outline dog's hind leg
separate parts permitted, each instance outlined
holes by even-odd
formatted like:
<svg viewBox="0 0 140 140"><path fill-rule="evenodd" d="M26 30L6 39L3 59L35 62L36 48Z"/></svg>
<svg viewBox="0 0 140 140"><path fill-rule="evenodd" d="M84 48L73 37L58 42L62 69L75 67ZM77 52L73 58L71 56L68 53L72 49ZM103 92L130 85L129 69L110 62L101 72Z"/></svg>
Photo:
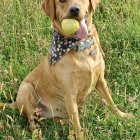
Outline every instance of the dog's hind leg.
<svg viewBox="0 0 140 140"><path fill-rule="evenodd" d="M37 128L36 127L34 120L35 108L36 110L37 104L35 98L35 91L33 87L30 83L26 82L24 82L24 84L23 82L19 88L16 100L17 106L20 112L20 114L21 114L28 118L28 119L30 126L31 131L33 131Z"/></svg>
<svg viewBox="0 0 140 140"><path fill-rule="evenodd" d="M0 102L0 109L11 108L12 109L16 109L17 107L17 106L16 102L10 103L4 103Z"/></svg>
<svg viewBox="0 0 140 140"><path fill-rule="evenodd" d="M125 113L119 110L113 100L110 93L106 82L104 78L104 76L101 76L97 82L96 88L97 90L107 102L110 106L113 112L118 116L122 118L131 118L134 116L128 113Z"/></svg>

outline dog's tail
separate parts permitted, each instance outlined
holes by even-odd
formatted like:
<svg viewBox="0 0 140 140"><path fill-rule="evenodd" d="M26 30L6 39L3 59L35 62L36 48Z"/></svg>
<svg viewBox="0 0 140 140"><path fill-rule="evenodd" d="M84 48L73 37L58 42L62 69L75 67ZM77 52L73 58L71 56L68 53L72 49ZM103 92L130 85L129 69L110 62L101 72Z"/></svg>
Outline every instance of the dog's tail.
<svg viewBox="0 0 140 140"><path fill-rule="evenodd" d="M4 109L3 110L7 108L9 108L16 109L17 107L17 103L16 102L10 103L4 103L0 102L0 109Z"/></svg>

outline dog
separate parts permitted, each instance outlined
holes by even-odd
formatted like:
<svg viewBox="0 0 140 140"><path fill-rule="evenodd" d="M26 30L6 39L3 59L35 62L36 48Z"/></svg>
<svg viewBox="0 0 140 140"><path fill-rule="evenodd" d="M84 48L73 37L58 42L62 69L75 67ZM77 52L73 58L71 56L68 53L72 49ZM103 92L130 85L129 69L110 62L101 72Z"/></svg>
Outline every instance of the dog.
<svg viewBox="0 0 140 140"><path fill-rule="evenodd" d="M104 77L105 67L104 59L103 58L104 54L100 44L98 34L95 26L92 22L92 15L100 1L101 0L44 0L43 4L42 6L45 12L50 18L53 24L54 34L52 43L50 47L50 50L44 61L25 77L19 88L16 99L14 103L8 104L0 103L0 108L6 107L7 108L12 108L16 107L19 109L20 113L27 117L29 122L31 131L33 131L36 129L35 118L35 111L38 107L39 116L47 118L64 118L68 116L73 127L74 131L74 135L76 140L83 140L83 130L81 126L79 116L78 109L82 103L84 103L87 96L88 96L92 89L96 89L102 96L110 106L112 111L118 116L122 118L130 118L133 116L131 114L125 113L119 110L113 101L107 85L106 81ZM67 34L62 30L61 23L65 19L76 19L80 25L80 29L75 33L71 35Z"/></svg>

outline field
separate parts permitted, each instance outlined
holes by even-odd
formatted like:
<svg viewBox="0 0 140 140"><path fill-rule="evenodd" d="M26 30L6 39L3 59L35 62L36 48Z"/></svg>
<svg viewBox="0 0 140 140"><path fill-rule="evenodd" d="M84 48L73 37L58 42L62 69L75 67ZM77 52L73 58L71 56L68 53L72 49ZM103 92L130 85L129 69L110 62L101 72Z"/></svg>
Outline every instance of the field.
<svg viewBox="0 0 140 140"><path fill-rule="evenodd" d="M100 37L101 44L105 53L106 72L105 76L109 86L112 91L112 96L115 102L121 110L134 114L135 118L131 120L122 120L117 118L110 110L108 106L103 104L102 99L95 91L92 91L83 109L80 113L82 126L88 129L88 133L87 134L88 140L140 140L140 0L103 0L102 1L93 16L93 20L97 27ZM0 3L0 101L5 102L12 102L15 100L18 88L24 77L40 63L47 54L52 37L52 30L50 21L41 9L41 5L42 1L38 0L1 0ZM4 109L6 110L0 110L0 140L27 140L32 139L27 120L16 110ZM66 140L70 129L69 125L61 125L56 123L52 120L44 120L39 123L43 132L43 136L44 140Z"/></svg>

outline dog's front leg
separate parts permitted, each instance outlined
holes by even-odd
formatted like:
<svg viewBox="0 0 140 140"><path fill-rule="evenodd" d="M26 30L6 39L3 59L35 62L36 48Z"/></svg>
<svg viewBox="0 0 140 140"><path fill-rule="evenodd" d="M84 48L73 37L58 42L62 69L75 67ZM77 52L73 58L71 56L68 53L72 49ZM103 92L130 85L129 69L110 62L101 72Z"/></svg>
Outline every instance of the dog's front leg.
<svg viewBox="0 0 140 140"><path fill-rule="evenodd" d="M82 129L80 123L79 115L78 110L76 98L75 96L72 96L72 93L65 93L65 94L64 98L66 107L70 118L70 122L71 121L73 126L74 132L76 139L77 140L83 140L83 136Z"/></svg>
<svg viewBox="0 0 140 140"><path fill-rule="evenodd" d="M131 118L134 116L128 113L125 113L119 110L113 100L110 93L106 82L104 78L104 76L101 76L98 81L96 87L96 88L102 96L107 102L110 106L113 112L118 116L122 118Z"/></svg>

